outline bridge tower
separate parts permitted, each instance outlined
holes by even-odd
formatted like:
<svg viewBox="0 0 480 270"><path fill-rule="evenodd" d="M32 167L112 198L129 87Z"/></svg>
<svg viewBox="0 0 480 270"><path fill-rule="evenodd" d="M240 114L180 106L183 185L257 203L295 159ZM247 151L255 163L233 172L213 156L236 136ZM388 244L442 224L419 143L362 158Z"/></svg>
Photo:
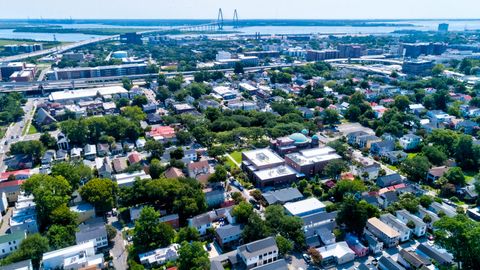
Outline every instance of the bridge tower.
<svg viewBox="0 0 480 270"><path fill-rule="evenodd" d="M221 8L219 8L217 19L217 22L218 30L223 30L224 22L223 13Z"/></svg>
<svg viewBox="0 0 480 270"><path fill-rule="evenodd" d="M233 27L234 29L239 28L239 21L237 9L234 10L233 21Z"/></svg>

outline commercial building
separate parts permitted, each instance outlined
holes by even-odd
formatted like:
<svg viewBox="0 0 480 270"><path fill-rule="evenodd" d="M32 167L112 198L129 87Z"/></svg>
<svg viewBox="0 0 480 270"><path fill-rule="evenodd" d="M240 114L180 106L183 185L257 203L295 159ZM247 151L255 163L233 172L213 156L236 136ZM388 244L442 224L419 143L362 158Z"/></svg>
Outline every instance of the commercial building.
<svg viewBox="0 0 480 270"><path fill-rule="evenodd" d="M224 100L228 100L235 99L237 96L236 92L232 89L230 87L224 86L217 86L213 88L213 94Z"/></svg>
<svg viewBox="0 0 480 270"><path fill-rule="evenodd" d="M411 44L402 44L400 47L400 54L405 57L410 58L416 58L420 56L421 55L440 55L446 51L447 47L447 45L443 43L415 43Z"/></svg>
<svg viewBox="0 0 480 270"><path fill-rule="evenodd" d="M447 33L449 29L449 24L445 23L440 23L438 26L438 32Z"/></svg>
<svg viewBox="0 0 480 270"><path fill-rule="evenodd" d="M366 225L366 229L370 231L373 235L377 237L383 242L385 246L389 248L398 245L399 241L400 234L395 230L388 225L381 221L380 219L373 217L368 220Z"/></svg>
<svg viewBox="0 0 480 270"><path fill-rule="evenodd" d="M317 213L320 213L325 211L326 206L316 198L309 198L307 199L295 202L290 202L285 204L284 207L286 210L288 214L301 217Z"/></svg>
<svg viewBox="0 0 480 270"><path fill-rule="evenodd" d="M51 71L46 74L48 80L62 80L83 79L92 78L107 77L111 77L133 75L147 74L147 65L144 63L139 63L137 64L113 65L109 66L87 67L70 68L60 69L55 69Z"/></svg>
<svg viewBox="0 0 480 270"><path fill-rule="evenodd" d="M148 175L142 170L133 172L129 173L125 173L115 174L113 176L114 179L117 183L119 187L126 186L132 186L136 180L137 179L142 179L140 180L146 179L150 179L152 178Z"/></svg>
<svg viewBox="0 0 480 270"><path fill-rule="evenodd" d="M340 54L338 50L307 50L306 59L308 61L321 61L331 59L338 59Z"/></svg>
<svg viewBox="0 0 480 270"><path fill-rule="evenodd" d="M81 101L92 100L98 97L106 98L109 97L128 97L128 91L124 88L120 86L111 86L109 87L93 88L89 89L69 90L64 91L52 92L49 96L49 101L54 102L62 103L62 104L78 102Z"/></svg>
<svg viewBox="0 0 480 270"><path fill-rule="evenodd" d="M263 149L259 149L248 151L242 153L242 169L246 172L249 177L253 178L257 185L261 187L272 186L289 183L297 179L297 173L290 167L285 165L283 159L270 149L267 148Z"/></svg>
<svg viewBox="0 0 480 270"><path fill-rule="evenodd" d="M340 44L336 47L339 52L339 58L360 58L364 53L364 46L356 44Z"/></svg>
<svg viewBox="0 0 480 270"><path fill-rule="evenodd" d="M402 66L402 72L408 75L425 76L426 76L430 75L433 67L434 66L433 61L421 60L405 60Z"/></svg>
<svg viewBox="0 0 480 270"><path fill-rule="evenodd" d="M310 149L302 150L297 153L291 153L285 155L285 163L301 174L301 176L305 176L310 177L317 174L322 173L326 165L331 161L341 159L341 156L338 155L333 148L329 147L319 147Z"/></svg>
<svg viewBox="0 0 480 270"><path fill-rule="evenodd" d="M1 63L0 66L0 79L5 79L10 77L14 72L21 71L26 68L26 64L22 62L9 62L7 63Z"/></svg>
<svg viewBox="0 0 480 270"><path fill-rule="evenodd" d="M79 269L89 267L95 267L102 268L103 262L103 254L95 255L94 242L87 242L82 244L76 245L61 249L48 252L43 254L42 260L43 270L64 269Z"/></svg>
<svg viewBox="0 0 480 270"><path fill-rule="evenodd" d="M277 138L271 141L270 144L271 148L276 151L279 155L283 156L286 154L299 151L299 150L313 148L319 146L319 140L317 135L314 135L310 138L305 135L309 132L305 130L300 133L294 133L288 136L282 137Z"/></svg>

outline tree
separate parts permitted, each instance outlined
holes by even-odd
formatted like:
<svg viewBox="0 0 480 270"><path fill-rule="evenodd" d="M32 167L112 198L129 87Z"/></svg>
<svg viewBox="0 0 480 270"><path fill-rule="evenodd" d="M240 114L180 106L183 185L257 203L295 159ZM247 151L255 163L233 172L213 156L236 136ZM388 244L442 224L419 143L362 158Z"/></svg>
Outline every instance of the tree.
<svg viewBox="0 0 480 270"><path fill-rule="evenodd" d="M480 266L480 225L463 214L459 214L454 217L443 216L440 220L434 223L434 227L437 229L435 232L436 243L445 248L454 256L454 260L458 262L458 269L476 269L479 264Z"/></svg>
<svg viewBox="0 0 480 270"><path fill-rule="evenodd" d="M86 201L94 205L97 212L102 213L109 211L115 206L115 202L116 196L118 189L117 183L109 179L96 178L91 180L81 187L79 191L82 198Z"/></svg>
<svg viewBox="0 0 480 270"><path fill-rule="evenodd" d="M431 146L427 145L422 148L422 154L427 157L430 162L435 165L439 166L443 165L447 158L446 154L438 147L436 146Z"/></svg>
<svg viewBox="0 0 480 270"><path fill-rule="evenodd" d="M169 79L167 82L167 86L169 91L171 92L175 92L181 89L181 85L182 81L175 79Z"/></svg>
<svg viewBox="0 0 480 270"><path fill-rule="evenodd" d="M107 234L107 238L109 242L112 242L117 235L117 229L113 226L109 224L108 224L104 227L106 227Z"/></svg>
<svg viewBox="0 0 480 270"><path fill-rule="evenodd" d="M165 168L158 159L155 158L151 160L149 168L149 173L152 179L158 179L165 170Z"/></svg>
<svg viewBox="0 0 480 270"><path fill-rule="evenodd" d="M324 168L324 173L328 176L334 179L338 179L342 172L346 171L348 168L347 163L346 165L345 161L338 159L330 161Z"/></svg>
<svg viewBox="0 0 480 270"><path fill-rule="evenodd" d="M55 224L63 226L73 226L74 228L77 226L77 222L78 216L75 212L72 212L68 206L64 204L56 208L51 212L50 216L50 220L51 224Z"/></svg>
<svg viewBox="0 0 480 270"><path fill-rule="evenodd" d="M133 240L134 245L137 252L142 252L149 251L155 249L159 247L165 247L169 245L172 241L175 235L175 232L171 226L165 223L162 223L159 221L160 215L153 207L147 206L141 210L139 218L136 220L135 225L134 231Z"/></svg>
<svg viewBox="0 0 480 270"><path fill-rule="evenodd" d="M249 216L248 221L245 226L242 233L242 237L244 241L244 243L247 243L255 241L267 237L270 233L269 227L267 226L265 221L255 212L254 212Z"/></svg>
<svg viewBox="0 0 480 270"><path fill-rule="evenodd" d="M424 216L422 220L424 222L428 224L432 222L432 218L431 216L427 214L427 215Z"/></svg>
<svg viewBox="0 0 480 270"><path fill-rule="evenodd" d="M441 74L442 74L445 69L445 66L441 64L436 64L432 69L432 75L437 76Z"/></svg>
<svg viewBox="0 0 480 270"><path fill-rule="evenodd" d="M75 238L76 226L63 226L55 224L50 227L49 228L46 234L50 246L54 249L59 249L74 245L75 245Z"/></svg>
<svg viewBox="0 0 480 270"><path fill-rule="evenodd" d="M37 140L31 140L29 141L21 141L11 144L10 149L10 153L14 155L29 155L33 158L35 163L38 163L40 160L45 151L45 148L41 142Z"/></svg>
<svg viewBox="0 0 480 270"><path fill-rule="evenodd" d="M66 179L61 176L52 176L40 174L36 174L31 177L22 184L22 188L26 194L33 194L39 222L42 229L47 227L51 223L50 216L53 211L59 207L68 203L72 190L71 186Z"/></svg>
<svg viewBox="0 0 480 270"><path fill-rule="evenodd" d="M44 132L40 137L40 141L44 146L47 149L56 149L57 147L57 143L56 139L51 136L48 132Z"/></svg>
<svg viewBox="0 0 480 270"><path fill-rule="evenodd" d="M128 106L123 108L122 109L122 115L136 123L138 123L146 119L146 115L139 106Z"/></svg>
<svg viewBox="0 0 480 270"><path fill-rule="evenodd" d="M324 125L333 125L339 122L340 119L337 111L332 109L326 109L325 111L324 109L322 120Z"/></svg>
<svg viewBox="0 0 480 270"><path fill-rule="evenodd" d="M293 250L293 242L280 235L277 235L275 239L279 250L279 253L282 257Z"/></svg>
<svg viewBox="0 0 480 270"><path fill-rule="evenodd" d="M345 224L347 230L354 233L358 235L362 234L366 225L368 219L375 216L379 216L379 211L375 206L371 205L364 201L357 202L354 197L350 195L345 197L341 205L337 215L337 224Z"/></svg>
<svg viewBox="0 0 480 270"><path fill-rule="evenodd" d="M466 182L466 180L462 170L460 167L453 167L449 169L443 176L447 181L449 183L459 186L465 186Z"/></svg>
<svg viewBox="0 0 480 270"><path fill-rule="evenodd" d="M130 90L133 86L133 84L131 80L127 78L122 78L122 83L123 87L127 90Z"/></svg>
<svg viewBox="0 0 480 270"><path fill-rule="evenodd" d="M200 236L199 232L196 228L188 226L189 227L184 227L180 229L176 236L176 241L177 243L181 243L185 241L188 242L196 241L200 241Z"/></svg>
<svg viewBox="0 0 480 270"><path fill-rule="evenodd" d="M408 159L404 161L400 168L402 172L404 172L409 180L412 181L418 182L424 180L426 177L431 165L427 158L426 157L417 155L417 156Z"/></svg>
<svg viewBox="0 0 480 270"><path fill-rule="evenodd" d="M166 75L163 73L159 73L157 79L157 83L160 87L161 86L165 85L167 81L166 79Z"/></svg>
<svg viewBox="0 0 480 270"><path fill-rule="evenodd" d="M178 252L179 256L177 260L179 270L206 270L210 269L210 262L208 257L208 253L203 247L203 243L195 241L191 243L186 242L182 242L181 247Z"/></svg>
<svg viewBox="0 0 480 270"><path fill-rule="evenodd" d="M152 158L161 159L162 156L164 152L164 148L162 143L158 141L152 140L148 140L145 145L144 149L146 150L144 151L150 152Z"/></svg>
<svg viewBox="0 0 480 270"><path fill-rule="evenodd" d="M353 122L357 122L362 113L360 108L357 106L352 104L352 105L349 106L346 112L345 116L349 121Z"/></svg>
<svg viewBox="0 0 480 270"><path fill-rule="evenodd" d="M234 68L234 73L239 74L243 74L244 72L243 64L239 62L236 62Z"/></svg>
<svg viewBox="0 0 480 270"><path fill-rule="evenodd" d="M297 217L293 216L286 215L283 207L278 205L271 205L266 208L265 213L265 220L267 225L272 231L272 233L279 234L286 238L290 240L295 244L296 248L300 249L304 247L305 241L305 236L303 230L303 223L301 219Z"/></svg>
<svg viewBox="0 0 480 270"><path fill-rule="evenodd" d="M35 234L31 234L26 237L20 244L18 250L17 250L10 254L7 258L2 261L2 264L5 265L25 260L31 259L34 269L39 269L40 261L44 253L48 251L49 249L48 239L44 237L37 233Z"/></svg>
<svg viewBox="0 0 480 270"><path fill-rule="evenodd" d="M243 201L242 200L239 204L234 207L232 211L232 215L236 218L236 222L241 223L247 223L253 212L253 207L250 203Z"/></svg>
<svg viewBox="0 0 480 270"><path fill-rule="evenodd" d="M136 106L141 108L144 105L148 104L148 100L146 96L144 95L138 95L134 97L132 102L131 104L132 106Z"/></svg>
<svg viewBox="0 0 480 270"><path fill-rule="evenodd" d="M80 182L88 180L92 177L92 172L90 168L82 163L61 162L52 166L51 172L52 176L61 176L65 178L69 183L72 187L72 189L77 189L80 183Z"/></svg>
<svg viewBox="0 0 480 270"><path fill-rule="evenodd" d="M410 101L407 96L401 95L399 95L395 97L394 101L394 105L398 110L402 112L409 108Z"/></svg>
<svg viewBox="0 0 480 270"><path fill-rule="evenodd" d="M337 183L329 192L330 195L333 196L336 202L340 202L342 201L344 196L348 194L354 195L359 192L362 192L366 190L366 188L362 180L352 180L354 181L346 180L341 180L337 182Z"/></svg>
<svg viewBox="0 0 480 270"><path fill-rule="evenodd" d="M434 201L432 196L427 195L423 195L419 197L419 203L425 208L429 208L430 206L433 202Z"/></svg>
<svg viewBox="0 0 480 270"><path fill-rule="evenodd" d="M236 204L238 204L244 201L245 201L245 199L242 194L241 192L233 192L231 196L235 203Z"/></svg>
<svg viewBox="0 0 480 270"><path fill-rule="evenodd" d="M411 229L414 229L415 227L415 222L414 222L411 220L409 220L406 224L407 227Z"/></svg>
<svg viewBox="0 0 480 270"><path fill-rule="evenodd" d="M472 136L466 135L460 135L454 147L455 151L455 155L454 155L459 167L466 170L476 170L478 167L480 156L480 146L473 144Z"/></svg>
<svg viewBox="0 0 480 270"><path fill-rule="evenodd" d="M307 253L310 257L315 265L320 265L323 259L319 251L316 249L312 247L310 247L307 251Z"/></svg>
<svg viewBox="0 0 480 270"><path fill-rule="evenodd" d="M227 172L226 168L222 165L217 165L215 168L215 172L211 175L210 176L208 180L210 182L223 182L226 180L227 176Z"/></svg>

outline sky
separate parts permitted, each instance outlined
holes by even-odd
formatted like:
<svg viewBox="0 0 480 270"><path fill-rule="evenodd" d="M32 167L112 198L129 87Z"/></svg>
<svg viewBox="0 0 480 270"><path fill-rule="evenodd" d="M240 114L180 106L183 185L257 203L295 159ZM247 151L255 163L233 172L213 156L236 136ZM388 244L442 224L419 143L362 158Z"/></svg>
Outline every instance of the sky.
<svg viewBox="0 0 480 270"><path fill-rule="evenodd" d="M233 11L237 8L240 19L420 19L425 18L430 19L479 18L480 0L22 0L21 5L13 0L0 0L0 18L58 18L89 19L210 19L216 18L218 9L222 7L225 18L233 17Z"/></svg>

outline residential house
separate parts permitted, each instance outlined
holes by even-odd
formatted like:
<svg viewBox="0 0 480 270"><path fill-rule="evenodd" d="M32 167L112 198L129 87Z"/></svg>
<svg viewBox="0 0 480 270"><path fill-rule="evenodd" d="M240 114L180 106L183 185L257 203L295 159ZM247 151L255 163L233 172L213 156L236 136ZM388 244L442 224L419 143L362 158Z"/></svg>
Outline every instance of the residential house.
<svg viewBox="0 0 480 270"><path fill-rule="evenodd" d="M405 242L410 240L411 232L410 228L406 226L407 225L396 218L396 217L389 213L380 216L380 220L395 230L400 234L399 239L400 242Z"/></svg>
<svg viewBox="0 0 480 270"><path fill-rule="evenodd" d="M158 249L144 253L139 254L140 263L144 266L150 268L156 267L164 264L171 261L175 261L178 257L178 251L180 248L179 244L174 243L167 247Z"/></svg>
<svg viewBox="0 0 480 270"><path fill-rule="evenodd" d="M401 210L396 211L396 217L401 221L406 224L410 223L411 221L414 225L413 229L412 227L411 229L413 234L414 234L418 237L425 235L427 227L427 225L418 217L410 213L407 210L403 209Z"/></svg>
<svg viewBox="0 0 480 270"><path fill-rule="evenodd" d="M456 209L453 207L444 203L433 202L428 209L440 216L442 214L443 214L449 217L455 217L457 214Z"/></svg>
<svg viewBox="0 0 480 270"><path fill-rule="evenodd" d="M97 146L97 150L98 156L103 157L110 155L110 148L108 144L106 143L98 143Z"/></svg>
<svg viewBox="0 0 480 270"><path fill-rule="evenodd" d="M221 208L207 212L188 219L188 225L197 229L201 236L206 235L207 229L212 227L212 222L216 221L223 218L227 220L231 224L235 223L234 217L230 214L233 207L224 207L226 208Z"/></svg>
<svg viewBox="0 0 480 270"><path fill-rule="evenodd" d="M427 225L427 228L432 229L433 229L433 224L440 219L437 214L433 213L433 212L426 209L422 206L419 206L419 210L417 214L418 217L422 219ZM430 222L425 222L425 217L428 216L429 216L431 220Z"/></svg>
<svg viewBox="0 0 480 270"><path fill-rule="evenodd" d="M38 232L38 227L37 218L36 205L33 199L33 195L27 196L21 194L18 196L18 200L15 204L15 208L13 211L9 221L10 230L12 233L17 232L27 232L27 234L32 234Z"/></svg>
<svg viewBox="0 0 480 270"><path fill-rule="evenodd" d="M352 145L358 144L358 138L362 136L368 135L370 134L364 131L356 131L354 132L348 133L346 136L348 145L349 144Z"/></svg>
<svg viewBox="0 0 480 270"><path fill-rule="evenodd" d="M26 260L25 260L10 264L2 266L2 270L32 270L34 269L32 263L30 259Z"/></svg>
<svg viewBox="0 0 480 270"><path fill-rule="evenodd" d="M55 161L59 162L66 161L67 161L68 157L68 151L61 149L60 149L56 151L56 157Z"/></svg>
<svg viewBox="0 0 480 270"><path fill-rule="evenodd" d="M41 159L41 164L44 165L51 165L56 158L56 151L54 150L47 150L44 154Z"/></svg>
<svg viewBox="0 0 480 270"><path fill-rule="evenodd" d="M376 163L371 163L373 164L368 165L358 168L359 176L360 176L365 179L364 176L365 174L366 176L366 180L373 180L378 178L379 174L379 172L381 168L380 164Z"/></svg>
<svg viewBox="0 0 480 270"><path fill-rule="evenodd" d="M12 180L26 180L30 177L32 173L31 173L30 169L23 169L21 170L11 171L0 173L0 182L2 182Z"/></svg>
<svg viewBox="0 0 480 270"><path fill-rule="evenodd" d="M78 226L78 230L75 234L76 242L77 245L91 241L94 243L95 250L98 250L108 246L108 240L106 228L104 223L103 218L99 217Z"/></svg>
<svg viewBox="0 0 480 270"><path fill-rule="evenodd" d="M181 178L185 177L185 176L181 170L175 167L171 167L164 172L164 176L168 179L169 178Z"/></svg>
<svg viewBox="0 0 480 270"><path fill-rule="evenodd" d="M376 142L380 142L381 140L380 138L374 135L365 135L357 138L357 143L360 149L361 148L370 149L372 144Z"/></svg>
<svg viewBox="0 0 480 270"><path fill-rule="evenodd" d="M407 270L403 267L390 257L387 257L383 256L379 259L378 264L378 269L381 270Z"/></svg>
<svg viewBox="0 0 480 270"><path fill-rule="evenodd" d="M369 249L362 244L359 240L358 237L352 234L348 233L345 238L345 240L347 243L349 248L355 253L356 257L362 257L367 255L369 250Z"/></svg>
<svg viewBox="0 0 480 270"><path fill-rule="evenodd" d="M16 251L19 247L21 242L26 238L26 232L24 231L16 231L9 234L6 234L0 235L0 258L3 258L7 256L11 253Z"/></svg>
<svg viewBox="0 0 480 270"><path fill-rule="evenodd" d="M43 108L39 108L36 113L34 120L37 125L41 127L44 126L52 124L57 122L57 120L48 112Z"/></svg>
<svg viewBox="0 0 480 270"><path fill-rule="evenodd" d="M393 173L395 174L386 175L378 177L376 183L379 187L386 187L391 186L402 183L403 181L402 177L397 173Z"/></svg>
<svg viewBox="0 0 480 270"><path fill-rule="evenodd" d="M351 262L355 259L355 253L351 250L346 242L339 242L331 245L325 246L316 249L322 257L322 266L327 267L345 264Z"/></svg>
<svg viewBox="0 0 480 270"><path fill-rule="evenodd" d="M421 244L417 246L416 252L423 256L430 258L433 261L443 266L449 266L453 264L454 262L453 256L445 251L443 251L433 246L431 246L425 243L421 243Z"/></svg>
<svg viewBox="0 0 480 270"><path fill-rule="evenodd" d="M399 242L400 234L395 230L388 225L383 222L379 219L375 217L368 219L366 226L366 229L370 231L373 235L380 239L384 244L384 246L388 247L388 248L396 246Z"/></svg>
<svg viewBox="0 0 480 270"><path fill-rule="evenodd" d="M217 227L215 230L215 237L219 245L223 248L230 247L234 247L239 244L242 238L242 234L243 230L242 231L241 225L236 225L228 224L228 225Z"/></svg>
<svg viewBox="0 0 480 270"><path fill-rule="evenodd" d="M399 198L397 193L396 190L390 190L388 191L380 193L378 199L379 206L380 206L384 209L385 209L392 204L399 201Z"/></svg>
<svg viewBox="0 0 480 270"><path fill-rule="evenodd" d="M105 158L100 158L100 164L97 165L97 169L98 175L102 178L106 178L111 179L112 177L113 169L109 157L103 157Z"/></svg>
<svg viewBox="0 0 480 270"><path fill-rule="evenodd" d="M97 152L96 147L96 145L92 144L86 144L84 148L84 158L88 160L94 160L96 156Z"/></svg>
<svg viewBox="0 0 480 270"><path fill-rule="evenodd" d="M47 270L62 269L80 269L88 267L94 267L103 268L103 254L95 255L94 243L90 241L89 242L60 249L49 252L43 254L42 261L43 269Z"/></svg>
<svg viewBox="0 0 480 270"><path fill-rule="evenodd" d="M180 224L179 215L177 214L169 214L171 215L161 216L159 220L159 221L165 223L169 224L171 226L175 229L179 229L180 228Z"/></svg>
<svg viewBox="0 0 480 270"><path fill-rule="evenodd" d="M410 251L406 249L401 249L399 253L398 260L397 258L398 263L408 269L423 269L423 267L427 268L428 270L428 266L432 264L427 258L421 256L413 251Z"/></svg>
<svg viewBox="0 0 480 270"><path fill-rule="evenodd" d="M300 217L303 223L303 229L307 246L312 247L318 247L322 245L329 245L335 243L335 236L333 235L333 231L337 224L335 220L337 212L335 211L330 213L326 212L322 212L304 216Z"/></svg>
<svg viewBox="0 0 480 270"><path fill-rule="evenodd" d="M116 173L121 173L125 171L128 168L127 159L126 157L120 157L113 159L112 163L113 165L113 169L114 169Z"/></svg>
<svg viewBox="0 0 480 270"><path fill-rule="evenodd" d="M207 160L204 160L196 162L190 163L187 165L188 175L189 177L194 178L200 180L200 179L204 180L208 179L208 177L211 173L211 168Z"/></svg>
<svg viewBox="0 0 480 270"><path fill-rule="evenodd" d="M71 211L77 214L77 222L81 223L86 221L94 217L95 217L95 208L92 204L86 203L83 203L70 207L70 211Z"/></svg>
<svg viewBox="0 0 480 270"><path fill-rule="evenodd" d="M427 181L431 182L432 183L436 181L442 177L449 169L448 167L444 166L439 166L441 167L437 167L431 168L428 172L427 177Z"/></svg>
<svg viewBox="0 0 480 270"><path fill-rule="evenodd" d="M111 150L111 155L119 155L123 153L124 151L124 150L121 144L119 143L114 143L111 145L110 152Z"/></svg>
<svg viewBox="0 0 480 270"><path fill-rule="evenodd" d="M401 151L392 151L384 153L381 156L382 160L384 160L388 163L393 165L398 164L406 159L408 156L405 152Z"/></svg>
<svg viewBox="0 0 480 270"><path fill-rule="evenodd" d="M421 141L421 137L410 133L403 136L399 139L399 143L402 148L407 151L412 150L413 150L419 147Z"/></svg>
<svg viewBox="0 0 480 270"><path fill-rule="evenodd" d="M322 212L325 212L326 206L316 198L312 197L312 198L305 199L300 201L292 202L291 202L284 204L284 207L288 214L292 215L293 216L298 216L300 217L309 215Z"/></svg>
<svg viewBox="0 0 480 270"><path fill-rule="evenodd" d="M371 144L370 153L373 155L379 156L383 155L383 154L394 150L395 148L395 143L392 141L380 141Z"/></svg>
<svg viewBox="0 0 480 270"><path fill-rule="evenodd" d="M25 180L14 180L10 181L1 181L0 184L0 193L5 193L8 203L11 204L17 202L19 196L21 192L21 186Z"/></svg>
<svg viewBox="0 0 480 270"><path fill-rule="evenodd" d="M138 170L140 171L136 171L128 173L124 173L116 174L112 176L113 178L117 183L119 187L124 187L133 186L134 182L138 179L142 180L147 179L151 179L150 175L146 174L144 170Z"/></svg>
<svg viewBox="0 0 480 270"><path fill-rule="evenodd" d="M383 249L383 243L376 237L370 232L367 230L366 229L364 236L366 241L367 241L370 252L375 255L378 254L382 253Z"/></svg>
<svg viewBox="0 0 480 270"><path fill-rule="evenodd" d="M203 191L205 195L206 201L208 207L217 207L221 205L225 200L225 189L222 184L218 184L214 185L212 184L203 190Z"/></svg>
<svg viewBox="0 0 480 270"><path fill-rule="evenodd" d="M57 135L57 145L58 149L67 150L69 150L69 140L66 135L61 132Z"/></svg>
<svg viewBox="0 0 480 270"><path fill-rule="evenodd" d="M73 160L80 160L81 158L82 153L83 149L81 148L72 148L70 151L70 159Z"/></svg>
<svg viewBox="0 0 480 270"><path fill-rule="evenodd" d="M136 151L132 152L132 153L128 155L128 161L130 165L138 163L142 160L142 158L140 154L137 152Z"/></svg>
<svg viewBox="0 0 480 270"><path fill-rule="evenodd" d="M250 269L271 263L277 260L279 255L278 253L279 251L274 237L270 237L252 242L238 247L237 249L238 255L245 265L246 269Z"/></svg>
<svg viewBox="0 0 480 270"><path fill-rule="evenodd" d="M270 205L276 204L280 204L282 205L288 202L297 201L303 199L303 195L301 194L297 188L293 188L289 187L291 188L286 188L273 191L269 191L265 193L262 194L262 195L266 202Z"/></svg>

